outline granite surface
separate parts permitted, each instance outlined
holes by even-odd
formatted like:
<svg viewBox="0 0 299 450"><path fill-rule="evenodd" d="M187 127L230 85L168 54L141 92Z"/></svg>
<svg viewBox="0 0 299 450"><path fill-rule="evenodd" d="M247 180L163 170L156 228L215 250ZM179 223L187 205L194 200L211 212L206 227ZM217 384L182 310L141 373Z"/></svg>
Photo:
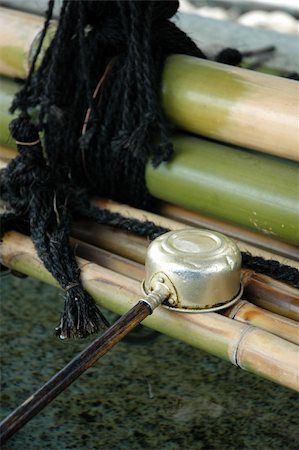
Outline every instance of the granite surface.
<svg viewBox="0 0 299 450"><path fill-rule="evenodd" d="M66 391L3 446L3 450L44 450L48 449L143 450L296 450L299 438L298 415L298 394L292 391L245 372L224 361L160 334L154 341L141 345L125 342L121 343L84 374ZM62 304L61 294L53 288L31 279L19 279L11 275L1 278L1 419L55 373L86 345L87 341L62 342L53 336L53 329L57 323Z"/></svg>

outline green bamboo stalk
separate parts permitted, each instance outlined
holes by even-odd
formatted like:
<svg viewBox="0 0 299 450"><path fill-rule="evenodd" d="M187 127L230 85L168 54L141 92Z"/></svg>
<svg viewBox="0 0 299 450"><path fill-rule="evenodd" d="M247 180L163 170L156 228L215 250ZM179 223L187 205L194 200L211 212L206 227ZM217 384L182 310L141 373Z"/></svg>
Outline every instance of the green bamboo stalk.
<svg viewBox="0 0 299 450"><path fill-rule="evenodd" d="M161 95L164 111L174 123L185 130L226 142L292 159L299 161L297 133L297 101L299 93L299 86L295 81L203 60L181 55L172 55L167 60L164 68ZM34 15L13 11L6 8L0 8L0 28L2 32L0 38L0 73L12 76L24 77L34 53L43 19ZM55 23L53 23L45 40L42 53L48 46L55 32Z"/></svg>
<svg viewBox="0 0 299 450"><path fill-rule="evenodd" d="M284 240L299 244L299 206L298 202L299 182L299 167L297 163L285 160L279 160L266 155L258 154L193 137L181 136L172 137L176 153L170 162L162 164L155 170L151 164L147 164L146 177L146 185L153 196L162 200L232 222L266 234L279 237Z"/></svg>
<svg viewBox="0 0 299 450"><path fill-rule="evenodd" d="M173 312L160 307L148 318L143 323L147 326L228 361L246 370L295 390L299 390L297 373L298 369L298 363L299 347L270 333L214 313L192 314ZM136 281L87 261L78 258L78 262L81 267L83 283L88 292L103 306L121 315L133 307L141 294L140 284ZM3 238L1 246L1 261L5 266L38 279L44 282L57 286L57 283L44 267L37 256L32 243L29 238L15 232L8 232Z"/></svg>
<svg viewBox="0 0 299 450"><path fill-rule="evenodd" d="M12 81L4 77L0 77L0 144L12 148L16 148L15 141L11 138L9 130L9 124L14 116L8 112L12 102L13 97L18 90L18 85Z"/></svg>
<svg viewBox="0 0 299 450"><path fill-rule="evenodd" d="M38 43L43 26L44 21L43 17L23 12L8 8L0 7L0 27L1 31L0 46L0 74L11 77L25 78L28 72L31 61ZM45 41L44 50L48 47L55 33L56 25L51 22Z"/></svg>
<svg viewBox="0 0 299 450"><path fill-rule="evenodd" d="M298 105L299 87L297 82L293 80L288 80L273 76L181 55L173 55L166 60L163 76L162 91L162 104L167 115L178 126L193 133L248 148L299 161L298 144Z"/></svg>

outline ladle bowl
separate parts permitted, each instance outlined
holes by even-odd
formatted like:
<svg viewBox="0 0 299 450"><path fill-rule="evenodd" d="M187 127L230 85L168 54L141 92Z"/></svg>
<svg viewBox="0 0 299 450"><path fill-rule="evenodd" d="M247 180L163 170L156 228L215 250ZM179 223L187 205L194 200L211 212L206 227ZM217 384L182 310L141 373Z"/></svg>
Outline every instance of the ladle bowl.
<svg viewBox="0 0 299 450"><path fill-rule="evenodd" d="M212 311L228 307L239 299L242 293L242 287L240 282L241 254L237 246L232 240L220 233L202 229L184 229L166 233L154 240L149 246L145 264L146 274L143 286L144 292L147 294L156 289L157 283L162 283L168 287L170 294L168 298L163 302L162 306L180 311L198 313Z"/></svg>

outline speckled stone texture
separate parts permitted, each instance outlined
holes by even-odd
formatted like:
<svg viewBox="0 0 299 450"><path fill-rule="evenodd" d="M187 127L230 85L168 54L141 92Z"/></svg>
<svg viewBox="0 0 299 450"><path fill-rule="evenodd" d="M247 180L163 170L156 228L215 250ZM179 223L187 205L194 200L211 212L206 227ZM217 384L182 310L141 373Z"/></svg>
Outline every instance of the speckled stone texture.
<svg viewBox="0 0 299 450"><path fill-rule="evenodd" d="M240 370L221 360L165 336L160 335L157 339L144 345L133 345L126 342L121 343L84 374L66 391L3 446L3 450L87 449L104 450L211 450L296 450L299 438L298 415L298 395L294 392ZM87 345L87 341L61 342L52 335L62 307L62 298L57 290L30 279L20 279L9 276L1 279L1 419L71 359L76 353Z"/></svg>
<svg viewBox="0 0 299 450"><path fill-rule="evenodd" d="M269 59L264 61L262 65L280 71L284 70L288 72L299 72L298 43L298 35L287 35L270 30L247 27L235 22L210 19L191 14L182 13L176 15L173 20L182 30L186 32L203 51L211 56L216 55L219 51L225 47L231 47L236 48L241 51L255 50L271 46L275 46L275 52L269 56Z"/></svg>

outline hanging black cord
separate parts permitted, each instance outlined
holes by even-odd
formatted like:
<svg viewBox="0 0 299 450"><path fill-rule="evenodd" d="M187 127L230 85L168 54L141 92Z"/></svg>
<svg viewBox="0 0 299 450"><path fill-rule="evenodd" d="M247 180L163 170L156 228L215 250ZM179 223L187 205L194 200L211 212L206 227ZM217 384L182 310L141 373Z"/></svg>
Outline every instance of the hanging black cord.
<svg viewBox="0 0 299 450"><path fill-rule="evenodd" d="M10 206L10 211L1 217L3 231L18 226L30 233L38 254L44 264L64 289L64 308L57 332L62 337L83 337L107 327L107 322L81 284L80 271L69 243L70 224L73 217L85 217L146 236L152 239L167 230L148 222L142 222L91 206L88 199L94 194L142 207L150 207L152 200L145 183L145 167L149 160L155 167L172 156L173 148L169 137L172 127L162 112L159 95L163 63L170 53L181 53L202 58L207 58L187 35L168 20L178 9L178 1L81 1L63 0L57 31L38 68L37 63L52 16L54 1L50 0L43 31L28 77L21 91L16 95L11 110L21 114L11 123L11 133L16 140L19 154L1 173L0 181L3 200ZM298 270L243 254L244 266L272 276L298 287ZM225 51L222 56L235 65L240 56L237 51ZM43 133L43 145L39 134Z"/></svg>

